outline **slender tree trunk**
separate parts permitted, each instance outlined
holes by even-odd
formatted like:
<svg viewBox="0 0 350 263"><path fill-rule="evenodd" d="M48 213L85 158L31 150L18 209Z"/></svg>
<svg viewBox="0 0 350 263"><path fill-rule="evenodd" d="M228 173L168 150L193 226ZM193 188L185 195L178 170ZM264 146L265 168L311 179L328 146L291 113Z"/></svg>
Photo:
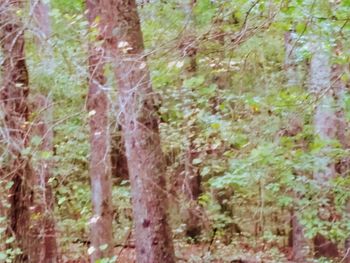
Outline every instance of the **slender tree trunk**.
<svg viewBox="0 0 350 263"><path fill-rule="evenodd" d="M128 168L127 159L125 153L125 143L122 134L122 130L119 124L118 126L113 133L112 131L111 142L112 140L111 149L111 161L112 177L117 178L117 184L120 184L123 180L127 180L129 179Z"/></svg>
<svg viewBox="0 0 350 263"><path fill-rule="evenodd" d="M291 227L292 225L291 234L291 242L293 254L293 260L296 262L305 262L308 255L308 244L307 240L304 235L303 227L300 223L298 217L298 210L294 207L291 212ZM287 85L289 87L295 86L299 84L299 79L297 69L296 46L296 34L292 30L285 33L285 60L284 62ZM300 198L296 195L295 198L297 200ZM291 127L292 130L296 127Z"/></svg>
<svg viewBox="0 0 350 263"><path fill-rule="evenodd" d="M296 40L297 42L296 33L292 30L291 30L287 32L286 31L284 41L285 39L285 59L284 63L286 75L287 82L287 86L291 87L296 86L300 84L300 75L299 77L297 58L296 51L297 45Z"/></svg>
<svg viewBox="0 0 350 263"><path fill-rule="evenodd" d="M38 39L42 42L47 39L51 34L51 22L49 16L49 8L48 4L44 3L43 0L30 0L31 4L31 8L34 9L33 12L33 18L36 25L35 32L38 37L36 38ZM41 43L38 45L43 46L43 44Z"/></svg>
<svg viewBox="0 0 350 263"><path fill-rule="evenodd" d="M34 204L36 212L36 216L37 222L33 222L34 226L32 231L36 232L36 247L37 251L33 261L38 262L52 263L59 262L59 256L56 238L55 221L53 212L54 206L54 199L49 180L52 176L53 165L51 158L53 151L53 138L52 121L53 116L52 111L52 103L51 99L43 95L36 95L34 98L34 109L37 114L32 135L42 139L37 148L39 152L39 157L37 161L32 164L35 171L34 185L35 187L34 196L35 194ZM51 31L51 24L49 18L49 7L41 0L37 1L31 0L31 7L33 10L34 21L38 30L37 44L39 48L44 54L44 60L49 60L50 53L46 51L50 49L40 40L49 38Z"/></svg>
<svg viewBox="0 0 350 263"><path fill-rule="evenodd" d="M188 127L187 136L187 147L185 155L185 167L182 189L186 204L183 208L182 217L186 226L186 235L192 238L197 238L201 231L201 217L200 208L198 204L198 199L201 192L201 180L198 168L193 164L193 160L198 157L199 154L197 150L194 141L196 127L195 123ZM185 21L186 22L185 26L187 27L180 45L180 50L186 61L184 73L185 78L189 79L195 76L197 71L197 60L196 56L197 52L197 45L195 35L195 26L193 14L193 9L195 2L194 0L186 0L183 4L184 12L186 16ZM192 110L192 105L187 106Z"/></svg>
<svg viewBox="0 0 350 263"><path fill-rule="evenodd" d="M111 257L113 248L112 235L112 221L113 217L112 213L111 166L110 154L109 115L109 103L105 88L106 80L103 68L105 63L104 58L104 48L96 45L92 41L89 45L89 89L87 107L89 112L90 138L91 151L90 158L90 173L92 192L93 216L90 221L91 233L90 232L91 246L91 263L101 258ZM95 30L98 32L101 26L97 20L100 15L99 8L100 8L99 1L93 0L87 0L86 2L88 13L88 19L91 31Z"/></svg>
<svg viewBox="0 0 350 263"><path fill-rule="evenodd" d="M302 263L307 262L306 259L308 255L308 244L306 239L304 235L304 231L303 228L304 228L300 223L296 213L293 210L292 217L292 241L293 259L295 262Z"/></svg>
<svg viewBox="0 0 350 263"><path fill-rule="evenodd" d="M313 92L320 97L318 106L317 106L314 118L315 133L321 139L326 141L336 139L337 133L337 119L335 109L336 103L333 96L333 90L331 86L331 74L330 57L319 38L312 43L313 51L310 68L310 86L311 92ZM335 257L339 256L337 245L330 241L318 233L314 239L315 251L315 257ZM323 157L323 166L317 165L317 169L314 174L314 177L321 188L325 184L336 175L335 164L327 157Z"/></svg>
<svg viewBox="0 0 350 263"><path fill-rule="evenodd" d="M31 253L33 249L32 238L28 235L30 228L30 213L29 209L32 203L32 190L29 184L33 176L33 172L27 158L22 155L23 151L28 145L28 138L27 129L29 118L29 112L27 100L29 92L28 72L25 61L24 46L24 29L21 20L16 14L21 9L21 1L2 1L0 4L0 41L3 54L2 77L2 82L0 98L6 132L8 160L5 170L4 179L12 181L12 187L10 188L9 199L10 207L8 213L9 226L7 231L9 235L14 235L16 239L16 245L22 250L22 254L16 258L15 262L31 262Z"/></svg>
<svg viewBox="0 0 350 263"><path fill-rule="evenodd" d="M110 49L113 55L115 72L119 89L120 119L125 140L127 158L131 185L134 220L137 259L137 263L175 262L171 231L168 224L167 207L166 181L164 177L165 173L165 164L160 144L160 137L158 125L159 121L154 105L154 95L151 84L150 76L144 51L143 38L135 0L102 0L104 25L108 25L106 35Z"/></svg>
<svg viewBox="0 0 350 263"><path fill-rule="evenodd" d="M32 262L45 263L52 263L59 262L59 258L56 238L55 223L53 211L54 199L49 181L52 176L53 163L50 159L53 151L53 134L52 127L49 126L52 121L52 101L43 95L36 95L34 99L35 111L38 115L33 125L32 135L36 136L42 140L37 147L38 153L38 160L32 164L36 175L33 179L34 191L34 217L32 225L33 241L35 240L35 252L32 258Z"/></svg>

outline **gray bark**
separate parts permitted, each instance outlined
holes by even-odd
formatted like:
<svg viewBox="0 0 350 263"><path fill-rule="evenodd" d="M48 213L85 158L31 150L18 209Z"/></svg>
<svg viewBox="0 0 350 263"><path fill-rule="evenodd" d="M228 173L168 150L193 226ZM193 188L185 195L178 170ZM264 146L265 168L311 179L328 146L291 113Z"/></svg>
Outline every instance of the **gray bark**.
<svg viewBox="0 0 350 263"><path fill-rule="evenodd" d="M285 71L287 82L287 86L290 87L300 85L300 73L298 69L297 56L296 52L297 50L297 36L295 32L291 30L285 33L285 62L284 60Z"/></svg>
<svg viewBox="0 0 350 263"><path fill-rule="evenodd" d="M310 67L310 91L316 94L318 101L314 117L314 122L315 134L321 139L327 142L327 141L337 139L337 126L336 105L334 89L332 88L331 78L330 53L325 48L321 38L315 38L311 44L312 46L312 57ZM317 161L316 165L316 169L314 173L314 178L321 188L328 183L328 181L336 175L335 164L328 156L320 156ZM314 239L315 251L315 257L336 257L339 255L337 245L327 239L318 233Z"/></svg>

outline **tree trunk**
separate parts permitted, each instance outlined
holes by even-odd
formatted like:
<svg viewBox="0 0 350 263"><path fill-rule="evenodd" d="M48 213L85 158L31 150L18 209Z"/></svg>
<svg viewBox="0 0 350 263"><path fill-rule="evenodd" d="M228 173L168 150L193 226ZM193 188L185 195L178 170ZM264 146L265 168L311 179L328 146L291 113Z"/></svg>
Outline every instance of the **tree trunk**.
<svg viewBox="0 0 350 263"><path fill-rule="evenodd" d="M34 31L36 34L41 43L38 45L43 46L42 42L44 42L51 34L51 22L49 16L49 6L42 1L44 0L30 0L31 2L31 7L33 10L33 19L36 25L36 27Z"/></svg>
<svg viewBox="0 0 350 263"><path fill-rule="evenodd" d="M33 126L32 135L36 136L41 139L40 143L37 147L38 153L38 160L32 164L36 175L33 180L35 199L34 198L35 215L33 221L33 232L36 252L32 259L32 262L45 263L54 263L59 262L59 258L56 238L55 223L53 211L54 199L49 181L52 176L52 171L53 165L50 159L53 152L53 131L50 125L52 121L52 101L43 95L38 95L34 97L35 111L38 115Z"/></svg>
<svg viewBox="0 0 350 263"><path fill-rule="evenodd" d="M33 248L32 238L28 234L30 231L30 213L29 209L32 203L32 197L33 193L29 183L32 179L33 173L28 161L28 157L23 156L23 151L28 145L28 130L29 112L27 100L29 89L28 73L25 61L24 46L24 28L20 19L16 14L21 7L21 1L3 1L0 5L0 41L3 54L2 77L2 84L0 98L3 115L4 123L6 130L5 138L8 144L7 153L8 160L4 169L7 173L2 175L5 180L9 180L13 182L9 195L9 201L10 207L8 213L9 226L7 233L16 237L16 245L22 250L22 254L15 259L15 262L31 262L31 255Z"/></svg>
<svg viewBox="0 0 350 263"><path fill-rule="evenodd" d="M307 240L304 235L304 231L303 228L304 228L299 222L299 218L298 220L297 215L294 210L292 213L292 248L293 258L294 262L301 263L307 262L306 259L308 255L308 250L309 252Z"/></svg>
<svg viewBox="0 0 350 263"><path fill-rule="evenodd" d="M313 54L310 66L310 91L319 96L319 103L316 109L314 120L315 134L321 139L325 141L336 139L337 133L337 118L334 109L336 105L333 95L333 90L331 86L331 74L330 57L323 45L321 39L315 39L312 44ZM327 182L336 175L335 168L335 164L327 157L323 157L322 164L324 165L317 164L317 169L314 173L314 178L320 187L328 183ZM335 257L339 256L337 245L323 237L323 236L319 234L314 238L315 252L315 257Z"/></svg>
<svg viewBox="0 0 350 263"><path fill-rule="evenodd" d="M300 263L305 262L308 255L308 244L307 240L304 235L303 227L300 223L298 218L297 209L294 207L291 212L291 227L292 225L291 233L291 237L293 260ZM288 87L292 87L300 84L299 81L297 69L296 46L296 34L292 30L285 33L285 59L284 64L287 83L286 83ZM300 198L296 195L295 198L297 200ZM291 129L298 129L295 127L291 127ZM290 123L294 123L291 120ZM297 134L293 134L293 136ZM299 123L299 121L296 122Z"/></svg>
<svg viewBox="0 0 350 263"><path fill-rule="evenodd" d="M112 234L112 222L113 218L112 209L111 166L110 153L110 141L108 116L109 110L109 103L107 95L104 89L106 82L103 68L105 63L104 58L104 48L96 45L93 41L89 45L89 89L87 107L89 112L90 138L90 142L91 148L90 153L90 173L92 192L93 216L90 221L91 232L90 235L91 242L90 249L91 263L99 259L112 256L113 243ZM95 29L99 30L101 27L97 20L100 13L98 1L92 0L87 0L86 3L88 11L88 19L91 32Z"/></svg>
<svg viewBox="0 0 350 263"><path fill-rule="evenodd" d="M298 70L296 51L297 46L295 45L297 44L296 33L292 30L291 30L285 33L285 59L284 63L286 75L287 82L287 86L290 87L296 86L300 84L300 78Z"/></svg>
<svg viewBox="0 0 350 263"><path fill-rule="evenodd" d="M185 155L185 167L184 176L182 184L182 190L186 205L182 208L183 210L181 216L186 226L185 232L187 236L195 239L201 234L201 216L200 207L198 203L198 199L201 193L201 180L199 170L193 163L193 160L198 157L199 153L197 152L195 143L194 143L196 124L194 123L188 127L187 134L187 147ZM183 5L184 12L186 16L185 20L186 22L185 27L186 27L183 38L179 47L182 54L181 54L186 60L184 75L187 80L194 77L197 71L197 61L196 57L197 51L197 46L195 34L195 26L193 14L193 9L195 2L194 0L186 0ZM187 105L192 111L193 105Z"/></svg>
<svg viewBox="0 0 350 263"><path fill-rule="evenodd" d="M135 231L137 263L175 262L171 231L168 224L167 207L166 181L164 177L165 173L165 164L160 145L160 137L158 125L159 121L154 105L154 95L151 84L150 76L144 51L143 38L135 0L102 0L104 25L108 25L105 35L113 55L115 72L119 89L120 119L125 140L126 150L131 186Z"/></svg>
<svg viewBox="0 0 350 263"><path fill-rule="evenodd" d="M111 163L112 177L116 178L116 183L119 185L123 180L127 180L129 179L128 168L127 159L125 153L125 143L122 134L122 130L120 125L118 125L118 127L112 132L111 141L112 141L111 148Z"/></svg>
<svg viewBox="0 0 350 263"><path fill-rule="evenodd" d="M34 110L37 115L33 127L32 135L36 136L41 139L40 143L36 145L39 152L37 161L32 164L35 172L35 176L33 184L36 188L34 192L35 197L34 202L36 213L37 222L33 222L34 226L32 231L36 231L36 254L32 261L50 263L60 262L56 238L55 221L53 211L54 207L54 199L49 180L52 176L53 164L51 160L53 152L53 131L51 126L53 117L52 108L52 103L51 99L43 95L38 95L34 97ZM51 24L49 18L49 7L41 0L37 1L31 0L31 7L33 10L34 21L38 30L37 44L40 50L46 55L42 60L49 60L48 52L49 48L40 40L49 38L51 31Z"/></svg>

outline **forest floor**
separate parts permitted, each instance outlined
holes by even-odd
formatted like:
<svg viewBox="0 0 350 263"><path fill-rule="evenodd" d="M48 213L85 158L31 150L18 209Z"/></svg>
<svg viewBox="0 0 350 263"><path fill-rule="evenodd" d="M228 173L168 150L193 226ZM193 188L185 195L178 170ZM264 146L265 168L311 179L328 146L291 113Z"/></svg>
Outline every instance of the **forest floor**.
<svg viewBox="0 0 350 263"><path fill-rule="evenodd" d="M217 247L209 249L209 244L192 244L190 245L184 245L176 248L176 257L178 263L248 263L270 263L274 262L279 263L285 263L290 262L284 254L279 251L275 251L271 250L267 251L258 251L250 249L234 247L232 245L228 246L221 245ZM119 257L117 262L124 263L136 263L135 250L129 248L123 250Z"/></svg>
<svg viewBox="0 0 350 263"><path fill-rule="evenodd" d="M247 244L243 243L234 243L229 245L225 245L217 241L215 244L195 244L177 243L175 247L177 262L180 263L252 263L288 263L293 262L288 260L290 257L290 250L287 248L278 248L257 246L253 248ZM136 263L136 257L135 248L131 247L120 247L115 249L115 255L117 255L117 263ZM88 260L80 259L74 260L66 260L65 263L85 263L89 262Z"/></svg>

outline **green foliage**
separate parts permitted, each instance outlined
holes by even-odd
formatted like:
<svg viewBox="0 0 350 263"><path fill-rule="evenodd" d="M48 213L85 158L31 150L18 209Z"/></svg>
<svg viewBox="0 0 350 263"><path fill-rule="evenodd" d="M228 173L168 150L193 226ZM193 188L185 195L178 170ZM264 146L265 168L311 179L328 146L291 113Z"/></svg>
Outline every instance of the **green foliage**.
<svg viewBox="0 0 350 263"><path fill-rule="evenodd" d="M199 199L212 229L203 234L208 241L213 228L218 229L218 238L224 238L232 224L239 224L244 233L231 238L233 244L243 236L253 245L252 239L258 236L265 245L279 242L276 227L289 232L285 222L291 208L295 209L309 239L320 233L340 243L350 235L349 215L345 209L350 198L348 168L322 188L313 178L313 173L329 160L340 165L348 159L349 153L337 140L326 140L314 135L313 116L318 100L307 91L308 68L307 61L311 58L310 41L313 35L321 35L327 51L332 51L338 42L344 49L338 54L332 53L332 62L347 65L349 61L349 45L350 25L349 21L350 1L313 1L307 0L275 1L221 1L199 0L193 10L194 23L190 29L180 0L152 1L139 9L153 88L162 99L159 111L162 120L160 127L163 150L168 162L167 175L180 177L186 158L186 150L191 139L197 156L191 161L201 176L203 192ZM53 101L54 154L37 150L42 138L35 136L21 153L34 162L44 158L54 163L53 176L50 181L55 197L55 215L61 250L66 257L77 258L86 253L87 248L83 241L88 240L88 223L91 216L90 190L88 173L89 151L88 114L85 107L87 91L87 50L91 35L88 31L83 0L51 0L52 37L44 41L45 52L38 47L35 37L29 29L26 36L26 62L29 68L31 93L49 94ZM132 227L131 197L128 180L121 184L113 184L113 203L115 211L114 234L116 243L122 244ZM285 55L283 35L287 30L294 30L297 37L295 50L303 81L294 87L286 87L284 64ZM186 72L188 62L180 47L187 30L194 35L197 52L196 56L197 68L191 77ZM106 67L108 96L113 103L118 100L112 69ZM347 91L337 109L343 109L348 123L350 120L350 97ZM0 252L0 261L10 262L21 251L13 249ZM293 136L286 133L292 128L291 119L297 119L301 127ZM6 148L2 142L0 165L7 163ZM0 181L0 189L9 190L14 182ZM270 250L267 254L277 260L281 258L278 252ZM226 197L221 204L215 196L216 190ZM99 263L116 262L118 258L100 259ZM348 69L341 78L345 83L350 80ZM203 258L194 255L190 262L202 262ZM216 39L218 32L224 36L224 44ZM271 223L273 213L283 219ZM0 237L6 229L0 224ZM180 223L172 229L183 230ZM119 114L112 110L111 119ZM208 262L214 257L206 254ZM222 87L219 78L226 80ZM13 243L11 237L4 243ZM236 45L239 36L243 41ZM329 222L330 214L335 218Z"/></svg>

